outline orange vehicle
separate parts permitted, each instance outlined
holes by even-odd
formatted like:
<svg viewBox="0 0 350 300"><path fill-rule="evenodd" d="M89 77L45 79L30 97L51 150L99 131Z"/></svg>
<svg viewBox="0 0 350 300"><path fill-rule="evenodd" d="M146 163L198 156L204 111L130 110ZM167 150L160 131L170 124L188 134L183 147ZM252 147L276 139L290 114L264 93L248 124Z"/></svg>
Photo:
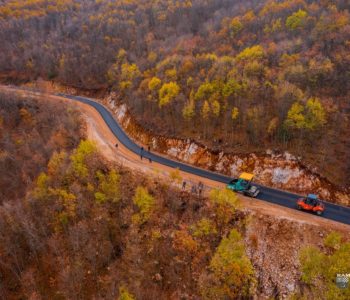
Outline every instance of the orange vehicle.
<svg viewBox="0 0 350 300"><path fill-rule="evenodd" d="M318 215L322 215L325 209L325 207L323 203L319 200L317 196L313 194L309 194L306 198L302 198L298 199L297 204L297 208L300 210L310 211L315 213Z"/></svg>

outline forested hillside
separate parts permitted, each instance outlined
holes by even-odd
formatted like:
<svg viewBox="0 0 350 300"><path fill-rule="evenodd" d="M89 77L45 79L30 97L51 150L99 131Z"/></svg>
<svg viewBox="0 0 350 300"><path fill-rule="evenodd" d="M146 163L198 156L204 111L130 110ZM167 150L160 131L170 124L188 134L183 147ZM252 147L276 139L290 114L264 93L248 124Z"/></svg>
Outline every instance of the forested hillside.
<svg viewBox="0 0 350 300"><path fill-rule="evenodd" d="M180 190L164 181L106 163L93 142L82 140L75 150L55 152L25 197L20 200L12 199L0 205L0 274L2 281L0 288L0 299L131 299L249 299L255 296L260 299L275 298L290 296L294 299L321 299L324 294L329 299L348 299L350 289L338 289L334 283L336 273L349 267L349 244L340 233L331 233L322 241L326 231L319 226L301 225L292 221L264 215L254 215L241 209L236 194L228 190L211 190L209 198L202 198ZM306 238L303 230L310 232Z"/></svg>
<svg viewBox="0 0 350 300"><path fill-rule="evenodd" d="M335 183L349 185L350 171L349 104L350 76L350 33L349 4L347 0L292 1L234 0L140 1L126 0L73 1L27 0L23 1L4 1L0 9L0 70L3 80L33 80L40 77L83 89L109 91L116 91L119 98L128 105L140 124L155 133L187 138L191 137L217 150L241 152L264 151L268 148L287 149L297 155L302 155L306 162L318 167L318 171Z"/></svg>
<svg viewBox="0 0 350 300"><path fill-rule="evenodd" d="M40 172L44 170L51 156L55 151L62 150L70 150L76 147L79 141L82 136L80 116L78 112L59 103L53 103L49 101L43 104L31 99L24 99L10 94L0 93L0 203L21 198L25 195L27 188L31 186Z"/></svg>
<svg viewBox="0 0 350 300"><path fill-rule="evenodd" d="M36 186L23 201L12 201L0 207L0 274L3 279L0 288L0 299L107 299L168 299L202 295L208 299L247 297L254 294L256 281L252 264L246 254L241 232L245 223L245 215L236 210L238 199L232 191L213 191L211 198L212 207L210 211L197 197L191 197L188 193L182 194L166 184L132 173L128 170L111 168L106 164L91 141L82 141L73 152L60 151L52 156L45 171L38 177ZM214 212L221 217L216 219Z"/></svg>

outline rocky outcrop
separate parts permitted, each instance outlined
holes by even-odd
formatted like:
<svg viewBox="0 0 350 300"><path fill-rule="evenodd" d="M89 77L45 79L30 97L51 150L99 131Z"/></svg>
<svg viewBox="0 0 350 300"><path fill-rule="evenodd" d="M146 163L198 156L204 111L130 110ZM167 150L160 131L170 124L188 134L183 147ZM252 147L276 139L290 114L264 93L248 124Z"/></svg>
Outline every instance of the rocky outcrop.
<svg viewBox="0 0 350 300"><path fill-rule="evenodd" d="M288 219L256 214L249 225L245 237L245 243L247 247L247 253L251 260L254 266L259 285L257 290L259 299L288 299L291 294L297 293L300 288L300 272L299 254L301 249L307 245L314 245L322 248L323 238L330 232L322 228Z"/></svg>

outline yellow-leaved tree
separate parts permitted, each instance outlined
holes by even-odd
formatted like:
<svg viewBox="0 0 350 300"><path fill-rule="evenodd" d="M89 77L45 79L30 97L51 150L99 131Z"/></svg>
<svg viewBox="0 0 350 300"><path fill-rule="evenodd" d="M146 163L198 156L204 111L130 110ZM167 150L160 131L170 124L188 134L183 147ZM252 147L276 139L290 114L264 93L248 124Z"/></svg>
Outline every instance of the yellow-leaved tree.
<svg viewBox="0 0 350 300"><path fill-rule="evenodd" d="M175 82L168 82L170 83L166 83L160 88L159 93L159 105L160 107L164 106L168 104L177 97L180 92L180 88L178 84Z"/></svg>
<svg viewBox="0 0 350 300"><path fill-rule="evenodd" d="M158 90L161 86L161 81L158 77L154 77L149 81L148 86L149 90L153 91Z"/></svg>
<svg viewBox="0 0 350 300"><path fill-rule="evenodd" d="M313 299L345 300L350 299L350 282L343 288L337 287L337 275L339 281L344 280L345 282L347 276L348 283L350 280L349 276L350 264L350 242L345 242L340 234L336 232L332 232L325 238L324 243L325 248L322 252L318 248L311 246L306 246L300 251L301 275L301 280L310 287L311 293ZM344 275L343 278L337 274Z"/></svg>
<svg viewBox="0 0 350 300"><path fill-rule="evenodd" d="M286 26L289 30L293 31L302 28L306 23L307 17L308 15L306 11L300 9L296 12L295 12L290 16L286 19Z"/></svg>
<svg viewBox="0 0 350 300"><path fill-rule="evenodd" d="M218 226L222 226L226 224L233 218L237 208L240 206L240 203L236 193L228 189L216 189L211 191L209 197L211 202L214 206L214 209Z"/></svg>
<svg viewBox="0 0 350 300"><path fill-rule="evenodd" d="M155 202L154 198L150 195L147 189L141 186L138 186L134 195L133 200L134 204L138 207L139 211L138 213L133 215L133 223L139 224L141 225L148 221L154 209Z"/></svg>
<svg viewBox="0 0 350 300"><path fill-rule="evenodd" d="M104 174L100 171L97 172L97 177L99 181L98 191L95 194L95 200L99 203L103 203L107 201L110 201L115 203L119 201L120 199L120 193L119 186L120 176L115 170L111 170L107 175Z"/></svg>
<svg viewBox="0 0 350 300"><path fill-rule="evenodd" d="M320 128L326 124L326 112L322 104L318 98L309 98L305 105L299 102L295 102L291 107L287 114L287 118L285 121L285 125L290 128L299 129L315 130Z"/></svg>
<svg viewBox="0 0 350 300"><path fill-rule="evenodd" d="M94 142L86 140L82 140L84 141L81 141L78 147L70 157L72 162L73 171L74 175L78 177L79 178L85 178L89 175L88 168L86 165L87 160L95 153L97 152L97 148Z"/></svg>
<svg viewBox="0 0 350 300"><path fill-rule="evenodd" d="M118 300L134 300L136 299L128 290L125 286L121 286L119 289L119 295Z"/></svg>
<svg viewBox="0 0 350 300"><path fill-rule="evenodd" d="M240 234L233 228L227 238L225 236L221 241L212 258L209 266L211 273L207 276L202 276L200 282L200 288L203 299L235 299L248 298L254 294L256 283L254 269L250 261L245 252L244 243Z"/></svg>
<svg viewBox="0 0 350 300"><path fill-rule="evenodd" d="M246 48L236 56L236 59L239 61L258 60L261 59L265 56L265 52L263 47L260 45L256 45L251 47Z"/></svg>

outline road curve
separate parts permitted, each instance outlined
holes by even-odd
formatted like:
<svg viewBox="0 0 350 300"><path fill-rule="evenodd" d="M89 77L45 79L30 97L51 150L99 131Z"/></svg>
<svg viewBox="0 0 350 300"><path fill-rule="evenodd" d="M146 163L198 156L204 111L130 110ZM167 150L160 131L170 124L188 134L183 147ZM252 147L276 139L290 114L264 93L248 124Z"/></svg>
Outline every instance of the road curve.
<svg viewBox="0 0 350 300"><path fill-rule="evenodd" d="M87 104L95 108L100 114L110 129L119 141L127 148L131 151L137 154L140 154L140 147L128 137L116 120L115 120L110 112L101 104L91 99L85 97L68 95L60 93L59 96ZM227 184L232 178L227 176L199 168L191 166L187 164L172 160L156 154L144 151L143 156L146 158L150 158L154 161L172 168L177 168L185 172L215 181ZM258 185L261 191L257 198L258 199L289 208L296 208L296 200L302 196L295 194L275 189L260 185ZM345 224L350 225L350 208L327 202L325 202L326 210L322 217Z"/></svg>
<svg viewBox="0 0 350 300"><path fill-rule="evenodd" d="M140 147L135 142L131 140L111 114L103 105L89 98L80 96L74 96L61 93L58 93L57 96L87 104L96 109L117 139L128 149L136 154L140 155ZM173 168L177 168L183 171L200 177L205 178L222 183L227 184L232 178L224 175L199 168L183 163L175 161L148 151L144 150L142 155L146 158L150 158L155 162ZM260 189L260 193L257 198L258 199L285 207L289 208L296 209L296 200L301 196L296 194L271 188L256 184ZM324 202L326 209L324 213L320 218L324 218L345 224L350 225L350 208L334 204L335 203ZM8 87L13 89L20 90L20 88L14 87Z"/></svg>

